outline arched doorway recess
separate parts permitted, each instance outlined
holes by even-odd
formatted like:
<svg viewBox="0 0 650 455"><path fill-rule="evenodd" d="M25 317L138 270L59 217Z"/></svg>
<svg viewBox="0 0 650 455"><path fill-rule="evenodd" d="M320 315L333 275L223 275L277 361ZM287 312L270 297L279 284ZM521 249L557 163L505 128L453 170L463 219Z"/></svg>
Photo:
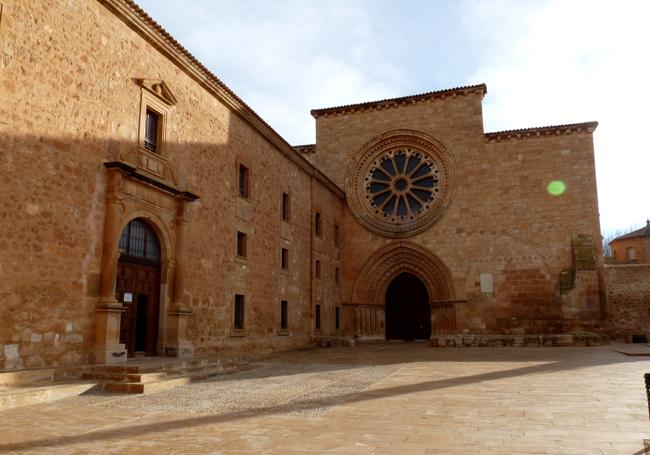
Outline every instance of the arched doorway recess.
<svg viewBox="0 0 650 455"><path fill-rule="evenodd" d="M152 228L144 219L137 218L130 221L123 230L119 243L120 254L117 267L116 286L116 299L124 303L125 310L122 314L120 328L120 343L124 344L129 357L140 355L152 356L157 354L157 344L160 309L161 250L158 236Z"/></svg>
<svg viewBox="0 0 650 455"><path fill-rule="evenodd" d="M406 341L427 340L431 337L431 312L428 293L425 285L418 277L411 273L405 272L396 276L390 283L386 291L386 304L385 308L386 326L386 340L397 339Z"/></svg>
<svg viewBox="0 0 650 455"><path fill-rule="evenodd" d="M384 337L387 333L386 309L388 289L392 282L402 274L407 273L417 278L425 288L430 314L430 333L454 333L456 329L455 309L454 305L455 293L451 273L442 261L434 254L424 247L407 241L394 241L372 254L364 263L353 285L351 302L343 306L347 323L346 334L361 337Z"/></svg>

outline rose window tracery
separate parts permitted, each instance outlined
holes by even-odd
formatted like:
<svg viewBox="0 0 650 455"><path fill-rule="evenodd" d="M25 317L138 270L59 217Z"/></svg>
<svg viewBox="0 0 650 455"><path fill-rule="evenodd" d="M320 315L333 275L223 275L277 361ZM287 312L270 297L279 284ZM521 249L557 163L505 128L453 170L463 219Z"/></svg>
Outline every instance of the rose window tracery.
<svg viewBox="0 0 650 455"><path fill-rule="evenodd" d="M438 176L439 170L431 160L426 158L422 153L408 149L391 151L390 152L376 160L367 177L366 190L376 214L389 218L393 221L397 219L412 219L428 209L439 191L438 185L439 181Z"/></svg>
<svg viewBox="0 0 650 455"><path fill-rule="evenodd" d="M373 232L390 237L409 237L425 230L437 221L442 215L450 202L455 180L455 170L452 159L444 146L433 138L423 133L407 130L389 132L372 141L363 148L351 164L346 175L346 190L349 207L357 220Z"/></svg>

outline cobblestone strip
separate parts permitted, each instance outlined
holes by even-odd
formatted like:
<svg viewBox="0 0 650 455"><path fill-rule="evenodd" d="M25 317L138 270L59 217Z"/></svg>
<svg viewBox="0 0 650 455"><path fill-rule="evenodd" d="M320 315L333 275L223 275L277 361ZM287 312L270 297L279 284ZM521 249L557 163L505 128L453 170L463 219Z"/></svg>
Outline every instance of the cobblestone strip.
<svg viewBox="0 0 650 455"><path fill-rule="evenodd" d="M145 409L153 411L173 411L219 414L279 414L299 416L320 416L332 406L342 403L363 390L401 368L401 365L355 366L328 363L326 364L270 364L257 369L197 382L155 393L143 395L108 395L104 393L94 393L71 399L77 403L92 406L132 409Z"/></svg>

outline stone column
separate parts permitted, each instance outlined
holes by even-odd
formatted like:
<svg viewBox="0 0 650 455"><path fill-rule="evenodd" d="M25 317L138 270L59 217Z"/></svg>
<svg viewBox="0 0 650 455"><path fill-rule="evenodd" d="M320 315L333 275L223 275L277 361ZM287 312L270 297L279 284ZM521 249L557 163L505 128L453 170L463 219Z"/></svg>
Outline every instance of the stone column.
<svg viewBox="0 0 650 455"><path fill-rule="evenodd" d="M189 221L188 205L186 199L178 199L178 211L175 223L175 243L174 248L175 262L173 270L172 297L172 302L168 311L167 332L167 339L166 354L171 356L180 357L191 357L193 354L193 348L186 332L188 321L191 311L183 302L185 279L185 269L184 240L186 228Z"/></svg>
<svg viewBox="0 0 650 455"><path fill-rule="evenodd" d="M107 200L104 230L103 249L101 266L100 297L95 309L96 315L94 358L94 363L114 363L127 362L127 352L124 344L119 343L121 315L125 309L122 304L115 299L115 291L117 267L119 249L121 205L116 193L121 176L118 170L108 170Z"/></svg>

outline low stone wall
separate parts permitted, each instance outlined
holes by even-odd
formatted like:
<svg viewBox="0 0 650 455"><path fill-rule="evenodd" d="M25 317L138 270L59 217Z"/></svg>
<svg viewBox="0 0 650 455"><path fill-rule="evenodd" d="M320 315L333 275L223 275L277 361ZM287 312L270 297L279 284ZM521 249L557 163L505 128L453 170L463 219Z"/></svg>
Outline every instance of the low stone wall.
<svg viewBox="0 0 650 455"><path fill-rule="evenodd" d="M605 265L605 282L606 286L608 319L607 324L607 332L611 338L624 338L630 342L632 335L642 335L647 334L650 338L650 264L628 264L624 265Z"/></svg>
<svg viewBox="0 0 650 455"><path fill-rule="evenodd" d="M582 346L596 346L607 344L608 340L607 336L597 334L585 333L578 334L554 334L532 335L433 335L430 341L430 345L434 347L559 347Z"/></svg>

